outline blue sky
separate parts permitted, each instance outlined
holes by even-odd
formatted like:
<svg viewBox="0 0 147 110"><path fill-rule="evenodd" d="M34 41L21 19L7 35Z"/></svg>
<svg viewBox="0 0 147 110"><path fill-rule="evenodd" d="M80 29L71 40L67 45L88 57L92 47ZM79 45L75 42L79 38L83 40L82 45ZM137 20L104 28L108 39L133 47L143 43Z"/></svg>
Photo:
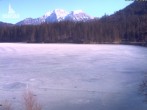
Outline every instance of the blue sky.
<svg viewBox="0 0 147 110"><path fill-rule="evenodd" d="M92 16L99 17L103 16L105 13L109 15L121 9L122 9L131 3L132 3L131 1L119 0L0 0L0 21L12 23L15 23L26 18L30 17L34 18L39 17L46 13L47 11L57 9L64 9L68 11L76 10L80 9ZM12 13L14 13L18 16L12 17L13 16L8 16L8 7L10 3L13 11Z"/></svg>

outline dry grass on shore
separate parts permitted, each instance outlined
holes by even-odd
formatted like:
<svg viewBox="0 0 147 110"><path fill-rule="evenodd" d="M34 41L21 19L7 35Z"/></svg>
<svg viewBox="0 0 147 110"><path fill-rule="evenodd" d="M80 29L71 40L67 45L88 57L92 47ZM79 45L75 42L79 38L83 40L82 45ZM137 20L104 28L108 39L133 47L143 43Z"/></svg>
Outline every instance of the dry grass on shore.
<svg viewBox="0 0 147 110"><path fill-rule="evenodd" d="M26 91L23 95L23 103L22 107L25 107L21 109L23 110L42 110L42 108L37 99L34 95L32 91ZM14 110L16 109L13 109L12 104L10 101L6 100L1 103L3 104L0 104L0 110Z"/></svg>

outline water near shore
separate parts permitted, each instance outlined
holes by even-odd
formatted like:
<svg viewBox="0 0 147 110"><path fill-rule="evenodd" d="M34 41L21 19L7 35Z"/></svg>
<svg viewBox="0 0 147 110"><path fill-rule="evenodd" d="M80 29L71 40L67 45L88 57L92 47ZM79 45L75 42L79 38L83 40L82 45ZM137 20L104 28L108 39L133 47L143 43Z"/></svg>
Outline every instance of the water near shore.
<svg viewBox="0 0 147 110"><path fill-rule="evenodd" d="M22 108L22 95L27 88L31 89L34 93L43 107L43 110L147 110L147 104L143 101L145 97L139 94L139 86L144 79L144 77L147 73L147 48L138 46L116 45L89 45L67 44L17 44L5 43L0 45L0 102L5 99L9 100L13 103L13 107L19 110Z"/></svg>

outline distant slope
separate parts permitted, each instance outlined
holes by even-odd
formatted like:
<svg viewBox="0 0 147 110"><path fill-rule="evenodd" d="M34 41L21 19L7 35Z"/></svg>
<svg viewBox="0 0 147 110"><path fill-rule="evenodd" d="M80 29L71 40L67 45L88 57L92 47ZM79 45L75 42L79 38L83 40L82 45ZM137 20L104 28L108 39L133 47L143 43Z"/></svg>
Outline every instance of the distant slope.
<svg viewBox="0 0 147 110"><path fill-rule="evenodd" d="M131 4L125 8L116 12L116 13L110 16L115 16L124 15L125 13L126 16L135 15L139 16L139 15L143 16L141 15L146 15L147 13L147 2L136 2L138 1L135 2Z"/></svg>
<svg viewBox="0 0 147 110"><path fill-rule="evenodd" d="M9 26L13 26L13 24L8 23L0 22L0 27Z"/></svg>
<svg viewBox="0 0 147 110"><path fill-rule="evenodd" d="M130 5L123 9L118 11L112 15L108 16L104 16L99 20L108 24L112 24L113 26L110 28L115 27L115 33L118 33L121 38L121 42L143 42L141 41L147 42L147 2L135 2L131 4Z"/></svg>

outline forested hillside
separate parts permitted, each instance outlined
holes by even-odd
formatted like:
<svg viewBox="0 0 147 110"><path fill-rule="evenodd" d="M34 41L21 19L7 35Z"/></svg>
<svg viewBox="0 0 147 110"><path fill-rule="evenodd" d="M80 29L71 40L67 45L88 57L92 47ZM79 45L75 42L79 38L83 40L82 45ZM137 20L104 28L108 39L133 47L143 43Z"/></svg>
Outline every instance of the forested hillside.
<svg viewBox="0 0 147 110"><path fill-rule="evenodd" d="M13 24L8 23L0 22L0 27L13 26Z"/></svg>
<svg viewBox="0 0 147 110"><path fill-rule="evenodd" d="M39 25L29 25L23 26L25 25L19 26L10 26L0 27L0 42L19 42L40 43L147 43L147 2L135 2L125 8L124 9L117 12L112 15L108 16L106 15L99 19L97 19L85 22L73 22L67 21L56 23L46 23Z"/></svg>

